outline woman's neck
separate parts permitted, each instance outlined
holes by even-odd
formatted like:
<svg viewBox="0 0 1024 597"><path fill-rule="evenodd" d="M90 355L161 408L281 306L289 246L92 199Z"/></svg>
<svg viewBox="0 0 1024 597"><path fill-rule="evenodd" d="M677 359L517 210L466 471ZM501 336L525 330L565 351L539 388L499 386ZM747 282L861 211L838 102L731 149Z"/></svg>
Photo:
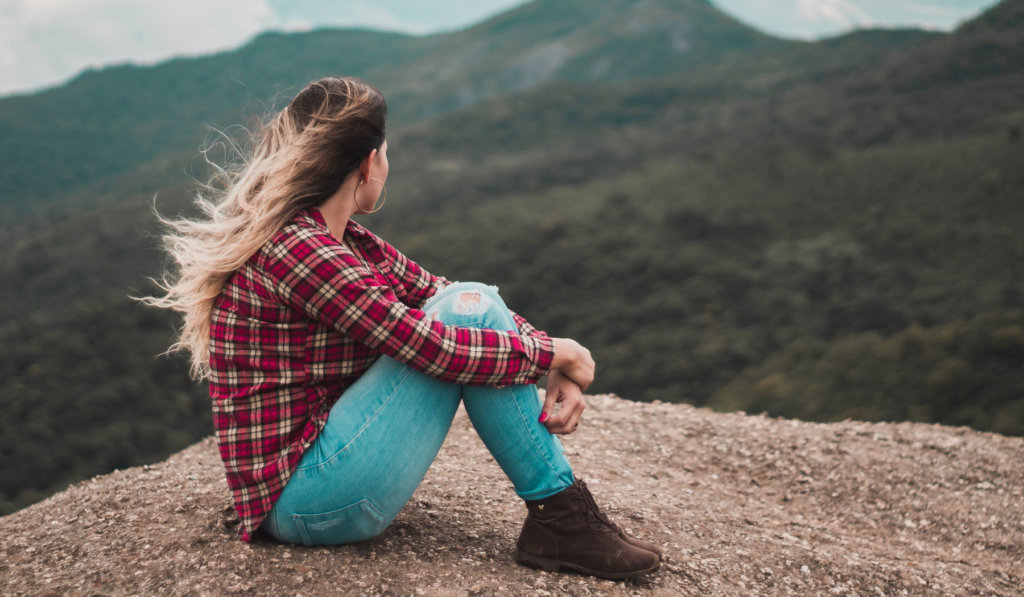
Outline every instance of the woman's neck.
<svg viewBox="0 0 1024 597"><path fill-rule="evenodd" d="M355 188L358 183L356 177L349 177L330 198L325 201L319 208L330 231L338 240L342 241L349 220L355 213L357 208L354 198Z"/></svg>

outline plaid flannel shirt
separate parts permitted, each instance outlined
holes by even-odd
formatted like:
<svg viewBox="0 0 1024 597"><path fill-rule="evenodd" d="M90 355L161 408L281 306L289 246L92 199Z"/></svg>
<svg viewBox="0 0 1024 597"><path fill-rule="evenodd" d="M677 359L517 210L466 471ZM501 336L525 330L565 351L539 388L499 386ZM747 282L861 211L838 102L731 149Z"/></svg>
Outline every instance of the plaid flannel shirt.
<svg viewBox="0 0 1024 597"><path fill-rule="evenodd" d="M548 372L553 356L552 340L514 313L518 331L501 331L448 326L430 319L419 308L449 281L430 274L374 234L351 220L344 235L350 249L333 237L318 209L303 210L231 277L215 302L212 314L210 354L213 415L218 444L241 523L241 539L249 541L280 494L302 456L324 426L332 404L383 353L435 377L459 384L498 385L534 383Z"/></svg>

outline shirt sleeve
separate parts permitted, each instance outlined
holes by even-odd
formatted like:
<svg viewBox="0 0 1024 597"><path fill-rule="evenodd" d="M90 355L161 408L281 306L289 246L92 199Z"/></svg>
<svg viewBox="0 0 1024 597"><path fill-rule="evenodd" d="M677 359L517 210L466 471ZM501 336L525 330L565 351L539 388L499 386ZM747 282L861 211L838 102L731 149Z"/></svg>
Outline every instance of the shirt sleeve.
<svg viewBox="0 0 1024 597"><path fill-rule="evenodd" d="M429 319L424 312L401 302L385 278L370 271L329 236L313 229L287 228L261 250L261 262L269 283L281 301L296 310L420 371L449 382L479 385L504 385L534 383L548 372L554 354L552 340L546 337L494 330L451 326ZM442 279L424 273L406 259L404 276L417 295L433 295Z"/></svg>
<svg viewBox="0 0 1024 597"><path fill-rule="evenodd" d="M402 285L408 297L406 303L420 308L438 291L451 283L445 278L433 275L382 239L374 236L375 241L387 257L393 274ZM512 311L512 315L520 335L539 338L549 338L546 333L537 329L518 313Z"/></svg>
<svg viewBox="0 0 1024 597"><path fill-rule="evenodd" d="M382 239L375 237L376 241L390 261L392 272L404 288L407 294L407 304L411 304L417 307L421 307L438 291L451 283L445 278L433 275ZM524 336L539 338L549 338L546 333L537 329L523 317L515 312L511 312L519 333Z"/></svg>
<svg viewBox="0 0 1024 597"><path fill-rule="evenodd" d="M392 274L401 285L406 294L406 303L417 308L421 307L438 291L451 283L445 278L433 275L382 239L374 235L374 240L388 260Z"/></svg>

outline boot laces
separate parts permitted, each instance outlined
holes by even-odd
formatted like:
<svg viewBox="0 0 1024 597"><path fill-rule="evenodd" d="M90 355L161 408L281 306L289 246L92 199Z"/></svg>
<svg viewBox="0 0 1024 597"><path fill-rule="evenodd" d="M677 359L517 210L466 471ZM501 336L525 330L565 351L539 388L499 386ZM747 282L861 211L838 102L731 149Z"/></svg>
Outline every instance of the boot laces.
<svg viewBox="0 0 1024 597"><path fill-rule="evenodd" d="M606 531L618 534L618 528L599 508L585 483L581 480L580 483L582 491L580 492L587 512L591 528L600 531Z"/></svg>

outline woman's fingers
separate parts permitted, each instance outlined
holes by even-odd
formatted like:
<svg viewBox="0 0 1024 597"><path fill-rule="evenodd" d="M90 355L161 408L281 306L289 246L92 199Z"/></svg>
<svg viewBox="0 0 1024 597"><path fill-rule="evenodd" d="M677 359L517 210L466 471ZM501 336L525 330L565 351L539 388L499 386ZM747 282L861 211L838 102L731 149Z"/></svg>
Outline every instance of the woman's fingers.
<svg viewBox="0 0 1024 597"><path fill-rule="evenodd" d="M581 395L568 397L564 400L555 420L549 429L552 433L567 434L574 432L579 426L585 406Z"/></svg>
<svg viewBox="0 0 1024 597"><path fill-rule="evenodd" d="M586 406L579 386L569 379L557 376L549 379L549 384L543 412L548 413L547 417L542 416L542 421L551 433L565 434L572 433L578 426ZM556 414L550 414L556 402L560 402L561 406Z"/></svg>
<svg viewBox="0 0 1024 597"><path fill-rule="evenodd" d="M551 383L549 382L541 414L539 420L540 423L550 426L549 422L554 414L555 404L559 401L560 392L557 387L557 384Z"/></svg>

